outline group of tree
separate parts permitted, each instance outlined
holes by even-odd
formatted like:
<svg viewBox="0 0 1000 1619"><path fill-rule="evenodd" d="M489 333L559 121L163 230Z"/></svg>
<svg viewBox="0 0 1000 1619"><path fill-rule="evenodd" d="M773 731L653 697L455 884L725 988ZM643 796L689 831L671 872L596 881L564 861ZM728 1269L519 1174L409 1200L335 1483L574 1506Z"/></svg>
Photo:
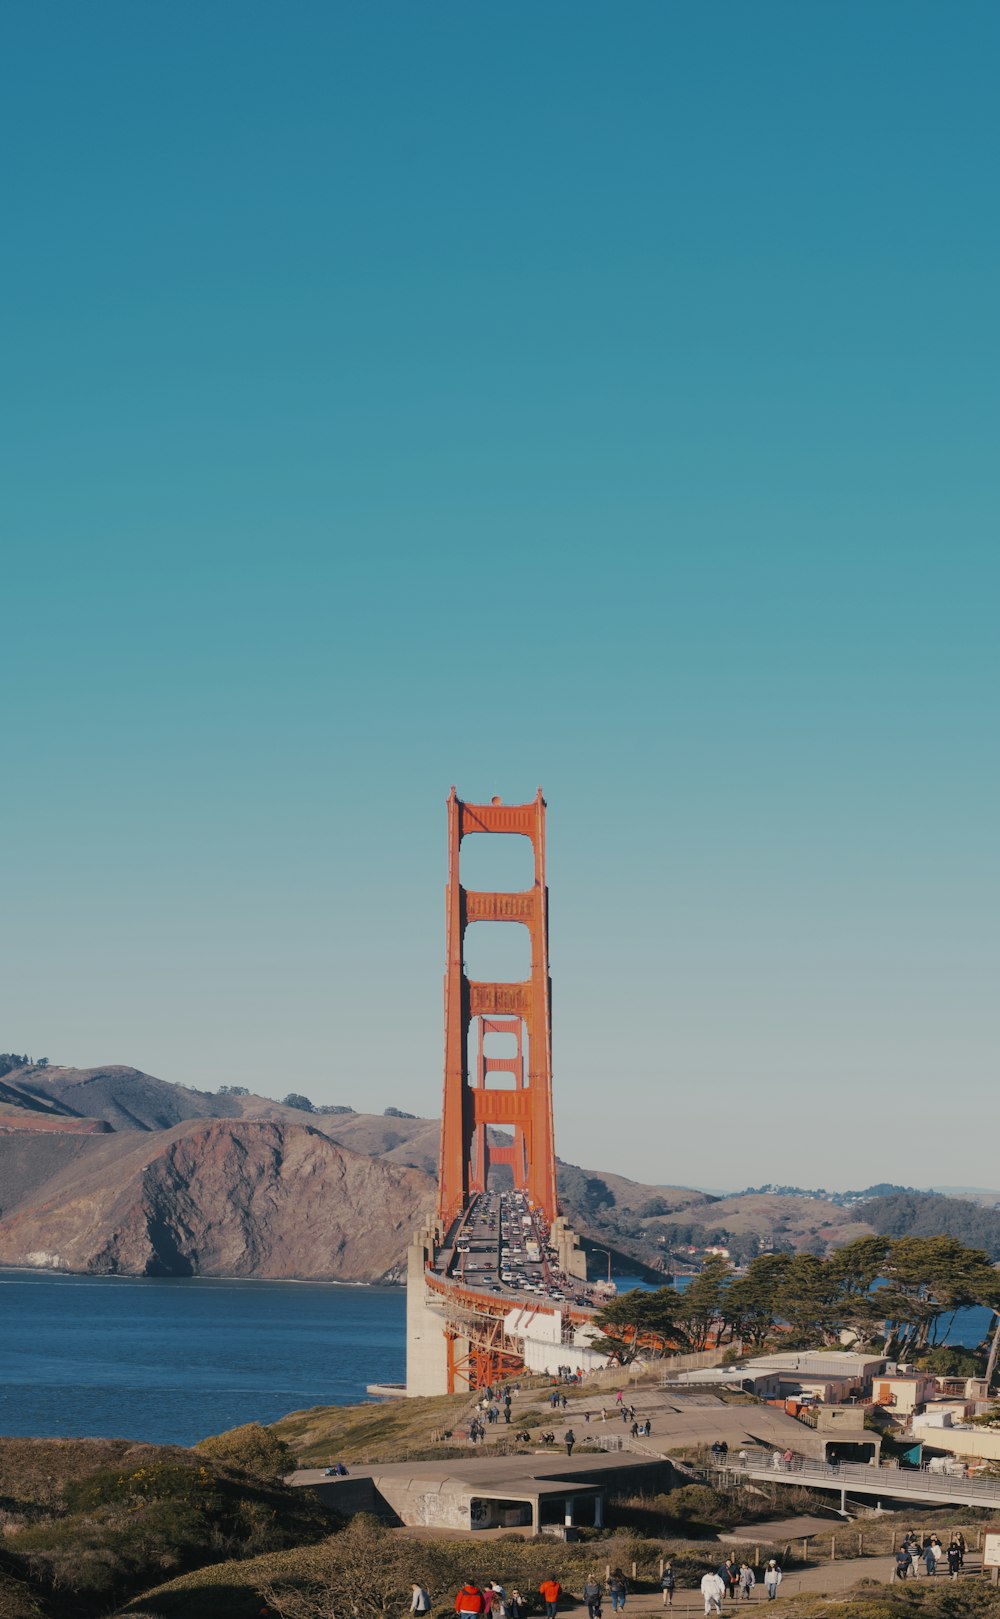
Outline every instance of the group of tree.
<svg viewBox="0 0 1000 1619"><path fill-rule="evenodd" d="M24 1068L48 1068L50 1059L42 1057L33 1062L28 1054L0 1053L0 1078L16 1070Z"/></svg>
<svg viewBox="0 0 1000 1619"><path fill-rule="evenodd" d="M879 1234L894 1237L906 1235L927 1236L942 1232L974 1247L983 1248L993 1260L1000 1259L1000 1210L962 1198L897 1189L893 1194L875 1198L865 1204L864 1218Z"/></svg>
<svg viewBox="0 0 1000 1619"><path fill-rule="evenodd" d="M943 1234L925 1237L863 1237L824 1258L811 1254L764 1253L755 1257L740 1276L723 1257L711 1257L683 1294L667 1286L647 1293L636 1289L609 1302L595 1320L603 1335L598 1347L624 1365L640 1353L674 1353L727 1343L749 1352L759 1352L775 1336L783 1348L833 1346L848 1331L860 1345L875 1348L898 1360L918 1359L945 1341L957 1310L984 1305L1000 1317L1000 1276L986 1253Z"/></svg>

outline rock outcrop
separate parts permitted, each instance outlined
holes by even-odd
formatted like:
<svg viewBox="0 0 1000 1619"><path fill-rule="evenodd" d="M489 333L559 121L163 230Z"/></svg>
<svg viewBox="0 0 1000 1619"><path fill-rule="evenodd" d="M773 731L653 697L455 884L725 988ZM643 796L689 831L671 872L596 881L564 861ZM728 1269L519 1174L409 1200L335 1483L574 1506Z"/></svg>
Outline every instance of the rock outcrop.
<svg viewBox="0 0 1000 1619"><path fill-rule="evenodd" d="M52 1163L52 1173L34 1184L25 1172L21 1198L0 1216L0 1263L94 1273L360 1280L397 1279L411 1233L425 1217L434 1200L434 1182L425 1173L346 1150L306 1123L214 1119L186 1121L164 1131L75 1137L73 1157Z"/></svg>

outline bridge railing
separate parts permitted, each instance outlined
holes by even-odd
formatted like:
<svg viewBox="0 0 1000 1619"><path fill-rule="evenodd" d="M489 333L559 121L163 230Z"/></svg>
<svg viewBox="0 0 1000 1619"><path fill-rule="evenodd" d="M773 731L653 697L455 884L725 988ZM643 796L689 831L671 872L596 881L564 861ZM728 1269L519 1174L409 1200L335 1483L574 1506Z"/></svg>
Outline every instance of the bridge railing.
<svg viewBox="0 0 1000 1619"><path fill-rule="evenodd" d="M892 1494L894 1488L941 1497L953 1497L967 1503L981 1499L986 1506L1000 1504L1000 1478L968 1478L932 1470L926 1464L919 1468L842 1462L823 1462L806 1457L794 1456L786 1463L781 1452L769 1452L763 1447L744 1447L746 1458L728 1456L712 1464L715 1472L735 1475L766 1472L778 1482L792 1477L795 1482L805 1484L822 1482L832 1487L860 1488Z"/></svg>

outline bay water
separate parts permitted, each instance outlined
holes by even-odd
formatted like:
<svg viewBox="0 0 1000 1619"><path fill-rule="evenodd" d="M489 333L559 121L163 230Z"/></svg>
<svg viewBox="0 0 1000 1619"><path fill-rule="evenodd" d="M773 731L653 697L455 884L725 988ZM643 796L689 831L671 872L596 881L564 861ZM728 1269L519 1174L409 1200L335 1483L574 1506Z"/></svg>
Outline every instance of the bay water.
<svg viewBox="0 0 1000 1619"><path fill-rule="evenodd" d="M271 1422L296 1409L364 1400L368 1382L400 1383L405 1373L405 1292L400 1288L288 1282L96 1277L0 1270L0 1435L117 1437L183 1445L248 1421ZM990 1311L961 1311L948 1337L951 1343L975 1345L990 1328ZM623 1276L616 1278L622 1291L639 1280Z"/></svg>
<svg viewBox="0 0 1000 1619"><path fill-rule="evenodd" d="M248 1421L270 1422L295 1409L364 1400L367 1382L402 1382L405 1362L405 1291L399 1288L287 1282L97 1277L0 1270L0 1435L118 1437L183 1445Z"/></svg>

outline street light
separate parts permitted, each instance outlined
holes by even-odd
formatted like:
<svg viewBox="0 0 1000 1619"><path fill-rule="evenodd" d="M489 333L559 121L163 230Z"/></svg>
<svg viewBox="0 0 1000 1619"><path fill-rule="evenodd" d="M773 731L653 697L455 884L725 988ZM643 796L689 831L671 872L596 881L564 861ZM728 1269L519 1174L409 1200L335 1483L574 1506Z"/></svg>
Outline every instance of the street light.
<svg viewBox="0 0 1000 1619"><path fill-rule="evenodd" d="M607 1281L610 1286L611 1282L611 1262L612 1256L611 1251L596 1247L591 1250L596 1253L601 1253L606 1255L608 1263L607 1270Z"/></svg>

